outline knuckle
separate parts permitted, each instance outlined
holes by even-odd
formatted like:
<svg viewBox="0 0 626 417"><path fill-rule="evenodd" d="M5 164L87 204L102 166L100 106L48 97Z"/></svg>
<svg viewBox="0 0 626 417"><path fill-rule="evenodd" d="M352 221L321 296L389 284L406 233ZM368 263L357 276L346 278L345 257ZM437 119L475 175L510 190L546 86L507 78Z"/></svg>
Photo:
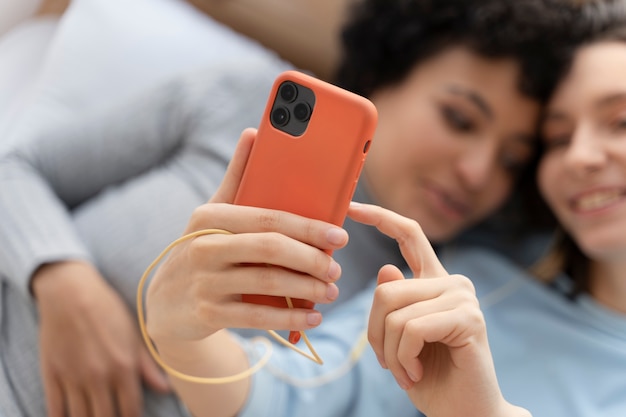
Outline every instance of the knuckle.
<svg viewBox="0 0 626 417"><path fill-rule="evenodd" d="M414 335L420 335L423 333L424 321L420 318L418 319L413 319L408 321L405 326L405 329L409 334Z"/></svg>
<svg viewBox="0 0 626 417"><path fill-rule="evenodd" d="M460 327L465 330L466 333L476 335L481 334L486 330L486 325L483 314L477 309L472 309L470 310L463 310L463 316L461 324L460 322Z"/></svg>
<svg viewBox="0 0 626 417"><path fill-rule="evenodd" d="M309 293L313 295L315 301L322 302L326 300L327 289L327 285L317 280L308 280L309 289Z"/></svg>
<svg viewBox="0 0 626 417"><path fill-rule="evenodd" d="M303 327L307 327L306 320L303 316L302 314L288 314L287 318L288 326L289 329L298 329Z"/></svg>
<svg viewBox="0 0 626 417"><path fill-rule="evenodd" d="M463 275L457 274L453 274L455 275L451 275L451 278L455 280L455 286L462 289L466 291L473 296L475 296L476 292L475 287L471 279Z"/></svg>
<svg viewBox="0 0 626 417"><path fill-rule="evenodd" d="M188 228L192 231L217 227L224 222L227 211L224 210L231 205L220 203L205 203L195 208L192 212Z"/></svg>
<svg viewBox="0 0 626 417"><path fill-rule="evenodd" d="M316 226L314 222L308 221L306 222L305 222L302 228L302 232L303 240L310 242L315 241L317 236L318 231Z"/></svg>
<svg viewBox="0 0 626 417"><path fill-rule="evenodd" d="M384 305L388 304L393 300L394 296L393 292L390 285L381 284L377 286L374 292L374 299L376 303Z"/></svg>
<svg viewBox="0 0 626 417"><path fill-rule="evenodd" d="M127 354L118 352L118 353L112 355L111 361L116 374L126 375L132 371L135 367L135 362L132 356Z"/></svg>
<svg viewBox="0 0 626 417"><path fill-rule="evenodd" d="M406 323L399 314L392 312L386 316L385 321L385 326L386 330L393 332L401 332L404 330Z"/></svg>
<svg viewBox="0 0 626 417"><path fill-rule="evenodd" d="M282 221L282 216L279 212L273 211L264 211L258 215L257 220L258 224L262 231L272 231L278 228Z"/></svg>
<svg viewBox="0 0 626 417"><path fill-rule="evenodd" d="M258 271L256 275L256 279L258 283L258 287L262 294L274 294L278 290L280 286L277 278L274 269L268 266L264 267L263 266L258 268Z"/></svg>
<svg viewBox="0 0 626 417"><path fill-rule="evenodd" d="M268 319L268 315L266 310L262 308L251 308L248 316L250 321L250 327L255 328L263 329L267 328Z"/></svg>
<svg viewBox="0 0 626 417"><path fill-rule="evenodd" d="M220 309L216 307L213 303L203 300L203 297L198 297L193 301L192 313L194 317L198 317L204 319L215 319L220 317Z"/></svg>
<svg viewBox="0 0 626 417"><path fill-rule="evenodd" d="M105 361L90 361L87 363L83 363L82 366L78 367L77 371L74 375L73 382L77 384L81 384L87 381L94 380L98 381L107 380L110 374L110 367L113 367L111 360L113 359L109 357L109 366L105 365Z"/></svg>
<svg viewBox="0 0 626 417"><path fill-rule="evenodd" d="M207 256L207 251L210 250L209 245L207 244L205 239L196 238L189 240L188 249L188 255L191 259L196 260L203 259Z"/></svg>
<svg viewBox="0 0 626 417"><path fill-rule="evenodd" d="M402 234L401 239L404 241L408 240L412 237L423 233L421 225L417 221L413 219L406 219L401 230L402 230Z"/></svg>
<svg viewBox="0 0 626 417"><path fill-rule="evenodd" d="M367 333L367 337L368 341L372 346L375 350L378 346L382 345L382 341L379 335L370 328L369 328Z"/></svg>
<svg viewBox="0 0 626 417"><path fill-rule="evenodd" d="M258 245L257 250L260 256L264 258L273 259L282 251L281 239L279 234L274 232L266 233L259 235Z"/></svg>
<svg viewBox="0 0 626 417"><path fill-rule="evenodd" d="M211 204L204 204L195 208L192 213L190 221L190 226L195 230L200 229L205 222L205 219L210 219L213 209Z"/></svg>
<svg viewBox="0 0 626 417"><path fill-rule="evenodd" d="M330 266L331 261L331 257L324 253L320 251L316 251L315 256L312 258L315 275L322 277L326 277L328 271Z"/></svg>

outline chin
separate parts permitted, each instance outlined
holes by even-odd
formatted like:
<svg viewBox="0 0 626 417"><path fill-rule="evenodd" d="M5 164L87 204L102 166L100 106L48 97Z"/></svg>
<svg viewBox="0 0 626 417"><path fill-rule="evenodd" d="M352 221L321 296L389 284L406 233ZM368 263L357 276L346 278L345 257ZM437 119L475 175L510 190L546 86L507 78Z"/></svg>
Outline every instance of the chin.
<svg viewBox="0 0 626 417"><path fill-rule="evenodd" d="M618 260L622 260L626 259L626 236L616 236L614 232L611 236L595 236L584 239L577 239L580 249L585 255L594 260L610 260L614 259Z"/></svg>
<svg viewBox="0 0 626 417"><path fill-rule="evenodd" d="M582 251L586 256L595 261L619 261L623 262L626 258L626 244L622 244L621 246L611 245L587 247L583 247Z"/></svg>

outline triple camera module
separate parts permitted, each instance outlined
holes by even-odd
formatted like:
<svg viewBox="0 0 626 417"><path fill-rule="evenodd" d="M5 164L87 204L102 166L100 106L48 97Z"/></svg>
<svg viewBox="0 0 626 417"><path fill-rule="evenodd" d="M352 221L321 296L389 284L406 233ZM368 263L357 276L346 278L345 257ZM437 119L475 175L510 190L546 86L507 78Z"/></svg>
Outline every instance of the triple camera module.
<svg viewBox="0 0 626 417"><path fill-rule="evenodd" d="M305 131L307 127L315 105L315 96L312 90L306 87L291 81L285 81L280 85L270 113L270 119L271 123L275 128L295 136L301 136Z"/></svg>

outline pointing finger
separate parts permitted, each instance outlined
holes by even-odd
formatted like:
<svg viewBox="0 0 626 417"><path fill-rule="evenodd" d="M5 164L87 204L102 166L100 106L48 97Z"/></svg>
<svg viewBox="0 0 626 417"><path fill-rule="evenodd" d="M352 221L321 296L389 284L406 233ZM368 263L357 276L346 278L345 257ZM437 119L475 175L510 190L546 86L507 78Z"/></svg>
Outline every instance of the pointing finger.
<svg viewBox="0 0 626 417"><path fill-rule="evenodd" d="M415 277L429 277L447 275L446 270L441 264L430 243L417 222L391 211L375 205L364 204L352 202L348 212L348 216L358 222L376 227L381 232L397 241L402 254L413 273Z"/></svg>

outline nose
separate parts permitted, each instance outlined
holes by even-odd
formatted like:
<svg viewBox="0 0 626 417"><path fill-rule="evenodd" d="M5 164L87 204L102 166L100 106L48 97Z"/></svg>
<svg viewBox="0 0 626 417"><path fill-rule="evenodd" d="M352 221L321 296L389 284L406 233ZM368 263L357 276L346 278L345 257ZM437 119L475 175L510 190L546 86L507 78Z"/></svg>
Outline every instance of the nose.
<svg viewBox="0 0 626 417"><path fill-rule="evenodd" d="M490 179L496 174L497 154L496 146L485 141L485 143L475 143L467 148L460 156L457 166L457 170L461 179L466 186L473 191L477 191L485 187Z"/></svg>
<svg viewBox="0 0 626 417"><path fill-rule="evenodd" d="M584 174L595 171L601 167L606 162L607 156L603 148L601 140L598 134L594 134L591 128L586 126L581 126L574 132L566 150L565 157L566 164L569 170L575 173Z"/></svg>

